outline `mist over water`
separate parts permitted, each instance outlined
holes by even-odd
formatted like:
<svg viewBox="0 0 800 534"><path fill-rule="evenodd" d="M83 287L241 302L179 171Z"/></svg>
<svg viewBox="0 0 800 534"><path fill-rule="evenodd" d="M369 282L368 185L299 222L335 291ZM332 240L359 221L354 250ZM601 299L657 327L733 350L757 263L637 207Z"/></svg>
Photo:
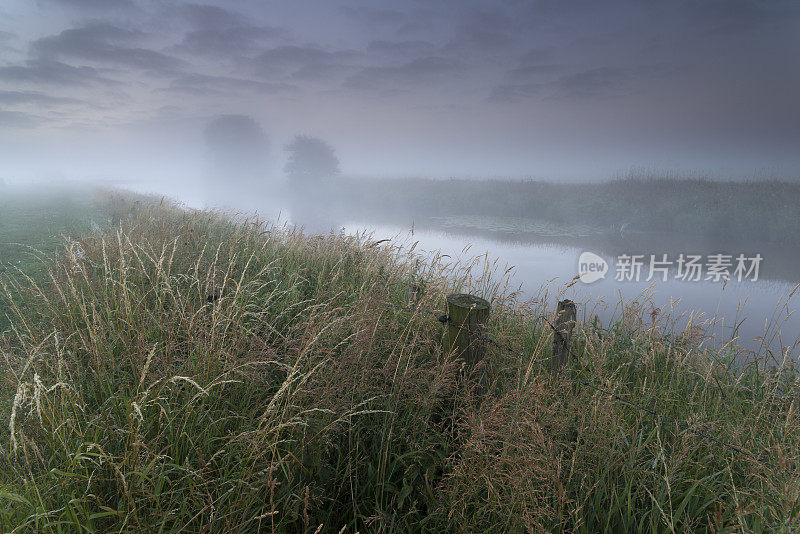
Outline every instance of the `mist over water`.
<svg viewBox="0 0 800 534"><path fill-rule="evenodd" d="M701 326L712 338L703 345L721 347L730 342L761 355L771 351L777 362L784 356L796 357L800 318L796 313L797 295L790 297L800 280L800 273L796 269L799 247L733 237L647 232L601 228L597 232L555 224L521 224L519 220L468 216L455 220L445 217L421 218L418 210L404 209L400 200L390 216L369 218L353 216L354 207L368 192L354 199L351 214L330 204L333 197L320 192L321 184L297 186L279 182L265 195L239 195L235 190L219 191L215 198L178 187L156 187L133 183L129 187L140 192L153 192L182 200L188 207L221 209L238 214L254 214L277 223L302 226L307 233L328 233L369 234L372 242L387 239L429 259L445 256L445 261L460 266L477 260L472 269L477 278L491 264L496 281L507 277L507 293L517 293L516 301L546 297L552 307L558 299L568 298L579 303L579 316L586 323L598 318L603 325L622 318L626 305L642 310L659 321L670 318L672 334L679 335L688 325ZM710 281L704 271L698 281L676 280L676 266L671 266L665 282L658 273L648 281L648 263L644 263L639 280L617 281L614 263L621 254L678 258L679 254L719 255L763 256L756 282L750 278ZM602 280L589 284L574 279L579 273L579 256L588 250L607 260L611 268ZM381 182L367 182L367 187L381 188ZM744 353L738 359L745 363L749 357Z"/></svg>

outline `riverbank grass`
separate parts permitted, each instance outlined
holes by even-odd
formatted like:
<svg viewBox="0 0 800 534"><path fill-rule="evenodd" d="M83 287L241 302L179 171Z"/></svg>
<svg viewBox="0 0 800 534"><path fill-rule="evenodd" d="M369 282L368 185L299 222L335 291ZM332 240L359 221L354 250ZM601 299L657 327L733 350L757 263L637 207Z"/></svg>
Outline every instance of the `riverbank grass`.
<svg viewBox="0 0 800 534"><path fill-rule="evenodd" d="M545 365L552 340L541 299L517 304L503 281L446 263L446 257L423 263L390 243L375 243L367 236L306 236L291 228L148 202L124 215L109 229L87 233L46 263L46 275L3 277L2 292L11 321L0 342L0 530L55 532L189 532L595 531L794 531L800 514L798 372L790 362L774 369L758 363L734 371L732 353L700 348L697 331L672 332L664 318L649 315L642 303L630 303L615 325L580 324L568 374L732 444L738 453L580 384L551 376ZM395 309L382 303L404 304L411 283L424 287L419 309L440 310L448 292L474 292L494 303L488 334L526 357L489 347L486 358L487 385L480 397L470 382L458 380L461 362L442 351L442 327L429 313Z"/></svg>

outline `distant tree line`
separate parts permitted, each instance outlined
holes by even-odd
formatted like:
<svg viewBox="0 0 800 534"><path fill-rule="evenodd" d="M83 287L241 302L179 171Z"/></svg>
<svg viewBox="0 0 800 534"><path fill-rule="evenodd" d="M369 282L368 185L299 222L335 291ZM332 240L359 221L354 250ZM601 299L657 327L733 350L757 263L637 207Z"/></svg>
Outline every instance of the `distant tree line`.
<svg viewBox="0 0 800 534"><path fill-rule="evenodd" d="M381 181L378 188L372 180L339 178L335 193L339 196L328 203L341 206L350 215L358 213L376 220L394 220L400 222L453 215L468 215L529 218L567 224L581 224L613 229L625 224L634 231L678 233L795 244L800 244L800 233L796 230L800 217L800 183L777 181L732 182L697 179L628 179L586 184L559 184L537 181L398 179Z"/></svg>

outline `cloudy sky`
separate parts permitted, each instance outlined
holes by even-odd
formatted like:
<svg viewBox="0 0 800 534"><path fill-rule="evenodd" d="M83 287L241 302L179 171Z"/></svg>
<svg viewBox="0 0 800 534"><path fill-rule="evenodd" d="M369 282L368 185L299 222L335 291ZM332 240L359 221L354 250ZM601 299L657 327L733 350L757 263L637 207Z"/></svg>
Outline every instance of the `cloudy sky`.
<svg viewBox="0 0 800 534"><path fill-rule="evenodd" d="M469 1L237 1L193 3L140 0L4 0L0 5L0 174L128 177L137 173L193 172L189 162L200 160L203 127L217 114L245 114L257 119L271 138L273 160L278 168L284 143L298 132L322 137L336 147L345 173L379 175L472 176L601 179L633 167L719 174L800 176L800 7L799 1L529 1L519 0Z"/></svg>

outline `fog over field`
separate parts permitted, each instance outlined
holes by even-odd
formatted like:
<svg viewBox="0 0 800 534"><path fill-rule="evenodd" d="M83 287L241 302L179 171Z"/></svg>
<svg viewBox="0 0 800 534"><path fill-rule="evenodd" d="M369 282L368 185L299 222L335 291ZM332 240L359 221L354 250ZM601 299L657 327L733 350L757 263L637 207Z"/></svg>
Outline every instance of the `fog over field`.
<svg viewBox="0 0 800 534"><path fill-rule="evenodd" d="M800 168L800 75L796 55L800 45L800 6L793 1L567 2L386 1L220 2L160 2L149 0L5 0L0 7L0 174L6 181L51 178L170 182L190 187L212 167L203 133L216 116L240 114L253 119L264 131L262 175L277 181L283 177L284 145L299 133L319 137L336 147L343 174L382 177L532 178L559 181L603 180L634 167L723 178L797 178Z"/></svg>
<svg viewBox="0 0 800 534"><path fill-rule="evenodd" d="M734 273L734 258L767 255L751 282L727 291L719 279L700 277L697 285L672 281L659 287L657 305L677 297L688 301L686 310L739 318L741 300L754 299L743 335L745 345L762 334L775 301L800 281L795 270L800 212L800 71L795 54L800 47L800 5L792 1L568 2L322 2L161 2L145 0L9 0L0 9L0 177L7 184L56 181L101 183L169 197L193 207L221 208L297 224L310 233L367 230L387 239L411 231L422 246L453 251L481 242L475 252L517 266L530 297L545 279L570 287L581 251L592 251L612 266L607 280L571 296L589 303L613 295L634 298L646 289L614 273L614 259L640 253L645 271L663 254L671 254L670 276L680 276L681 254L724 255ZM735 293L720 309L718 292ZM535 268L523 267L531 256L542 258Z"/></svg>
<svg viewBox="0 0 800 534"><path fill-rule="evenodd" d="M315 532L800 532L800 100L800 3L796 0L0 0L0 532Z"/></svg>

